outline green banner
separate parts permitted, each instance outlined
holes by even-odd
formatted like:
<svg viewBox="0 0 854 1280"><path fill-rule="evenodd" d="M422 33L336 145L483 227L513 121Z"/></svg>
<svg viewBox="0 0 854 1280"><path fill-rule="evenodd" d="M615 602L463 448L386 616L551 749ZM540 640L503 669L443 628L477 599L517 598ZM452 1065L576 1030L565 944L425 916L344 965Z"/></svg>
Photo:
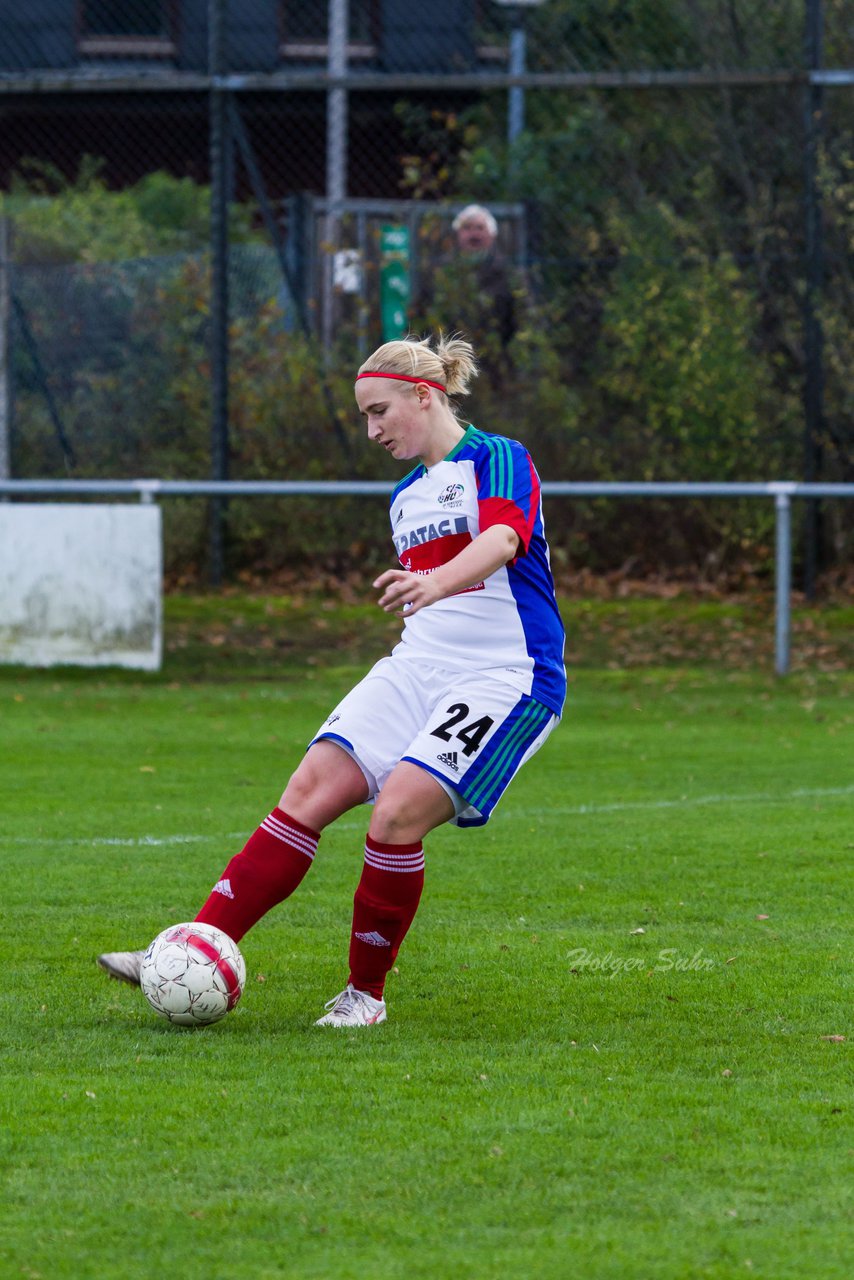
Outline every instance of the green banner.
<svg viewBox="0 0 854 1280"><path fill-rule="evenodd" d="M410 298L410 239L409 228L404 225L384 225L380 233L380 311L383 342L404 337L408 330L408 310Z"/></svg>

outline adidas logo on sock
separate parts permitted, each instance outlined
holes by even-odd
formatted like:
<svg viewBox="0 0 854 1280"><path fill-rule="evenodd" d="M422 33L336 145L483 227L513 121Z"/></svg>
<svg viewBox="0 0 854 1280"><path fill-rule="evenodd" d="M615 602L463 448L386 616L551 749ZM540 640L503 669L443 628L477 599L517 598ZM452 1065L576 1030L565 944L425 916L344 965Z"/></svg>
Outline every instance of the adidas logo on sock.
<svg viewBox="0 0 854 1280"><path fill-rule="evenodd" d="M439 762L446 765L455 771L458 771L458 757L457 752L447 752L449 753L440 754L436 757Z"/></svg>
<svg viewBox="0 0 854 1280"><path fill-rule="evenodd" d="M386 946L387 947L392 944L377 931L373 931L369 933L354 933L356 938L370 945L380 947Z"/></svg>
<svg viewBox="0 0 854 1280"><path fill-rule="evenodd" d="M221 894L230 899L234 899L235 896L231 888L230 881L227 879L222 879L213 887L212 892Z"/></svg>

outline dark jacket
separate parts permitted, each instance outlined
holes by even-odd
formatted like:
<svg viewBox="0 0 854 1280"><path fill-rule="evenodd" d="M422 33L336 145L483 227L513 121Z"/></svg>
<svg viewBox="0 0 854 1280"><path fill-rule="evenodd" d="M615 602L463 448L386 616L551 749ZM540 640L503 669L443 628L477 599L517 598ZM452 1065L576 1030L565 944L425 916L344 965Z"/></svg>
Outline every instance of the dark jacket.
<svg viewBox="0 0 854 1280"><path fill-rule="evenodd" d="M411 311L412 326L463 333L481 353L508 346L519 327L519 311L524 290L519 274L506 259L495 251L481 258L458 256L441 260L433 269L425 269Z"/></svg>

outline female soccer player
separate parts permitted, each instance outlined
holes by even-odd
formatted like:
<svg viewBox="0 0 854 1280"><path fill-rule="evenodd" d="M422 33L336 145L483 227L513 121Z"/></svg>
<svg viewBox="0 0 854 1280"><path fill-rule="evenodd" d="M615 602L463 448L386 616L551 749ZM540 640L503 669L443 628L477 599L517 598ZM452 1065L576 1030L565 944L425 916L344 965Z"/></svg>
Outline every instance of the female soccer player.
<svg viewBox="0 0 854 1280"><path fill-rule="evenodd" d="M356 399L370 439L398 459L417 463L393 491L390 510L392 535L400 565L376 578L380 607L403 618L402 639L339 704L318 731L275 808L225 870L196 918L222 929L237 942L266 912L293 893L312 864L323 828L357 805L373 802L360 881L355 894L347 987L329 1003L317 1026L371 1026L386 1020L385 981L417 910L424 882L423 838L439 824L483 825L519 768L539 749L559 720L565 696L564 641L544 533L538 477L528 452L517 441L487 434L457 419L450 401L466 394L477 369L473 349L465 339L441 337L434 343L409 338L384 344L361 366L355 382ZM113 976L138 984L142 951L99 956L99 964Z"/></svg>

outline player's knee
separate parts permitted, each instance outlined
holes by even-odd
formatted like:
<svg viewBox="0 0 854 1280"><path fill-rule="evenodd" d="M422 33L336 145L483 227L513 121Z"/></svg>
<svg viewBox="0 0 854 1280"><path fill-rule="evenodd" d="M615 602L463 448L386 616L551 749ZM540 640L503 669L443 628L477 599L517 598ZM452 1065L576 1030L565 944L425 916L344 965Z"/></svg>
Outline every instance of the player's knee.
<svg viewBox="0 0 854 1280"><path fill-rule="evenodd" d="M318 764L306 756L291 776L280 799L279 806L282 810L299 820L306 821L309 814L315 820L318 812L334 806L338 798L334 778L324 771ZM342 804L347 802L342 794L341 798Z"/></svg>
<svg viewBox="0 0 854 1280"><path fill-rule="evenodd" d="M447 793L419 770L409 774L410 785L396 785L392 781L378 796L370 823L369 836L380 843L397 844L416 843L424 838L429 831L453 817L454 805Z"/></svg>
<svg viewBox="0 0 854 1280"><path fill-rule="evenodd" d="M412 843L422 838L424 833L420 828L420 824L413 822L412 815L401 806L391 801L384 803L382 794L378 799L371 817L369 832L370 838L384 844L397 844Z"/></svg>
<svg viewBox="0 0 854 1280"><path fill-rule="evenodd" d="M305 760L290 777L279 802L279 807L286 812L291 813L311 802L317 791L319 781L313 769L305 768Z"/></svg>
<svg viewBox="0 0 854 1280"><path fill-rule="evenodd" d="M347 753L332 744L320 742L310 748L289 780L278 806L293 818L316 830L320 830L355 805L362 803L367 799L367 783L359 767Z"/></svg>

